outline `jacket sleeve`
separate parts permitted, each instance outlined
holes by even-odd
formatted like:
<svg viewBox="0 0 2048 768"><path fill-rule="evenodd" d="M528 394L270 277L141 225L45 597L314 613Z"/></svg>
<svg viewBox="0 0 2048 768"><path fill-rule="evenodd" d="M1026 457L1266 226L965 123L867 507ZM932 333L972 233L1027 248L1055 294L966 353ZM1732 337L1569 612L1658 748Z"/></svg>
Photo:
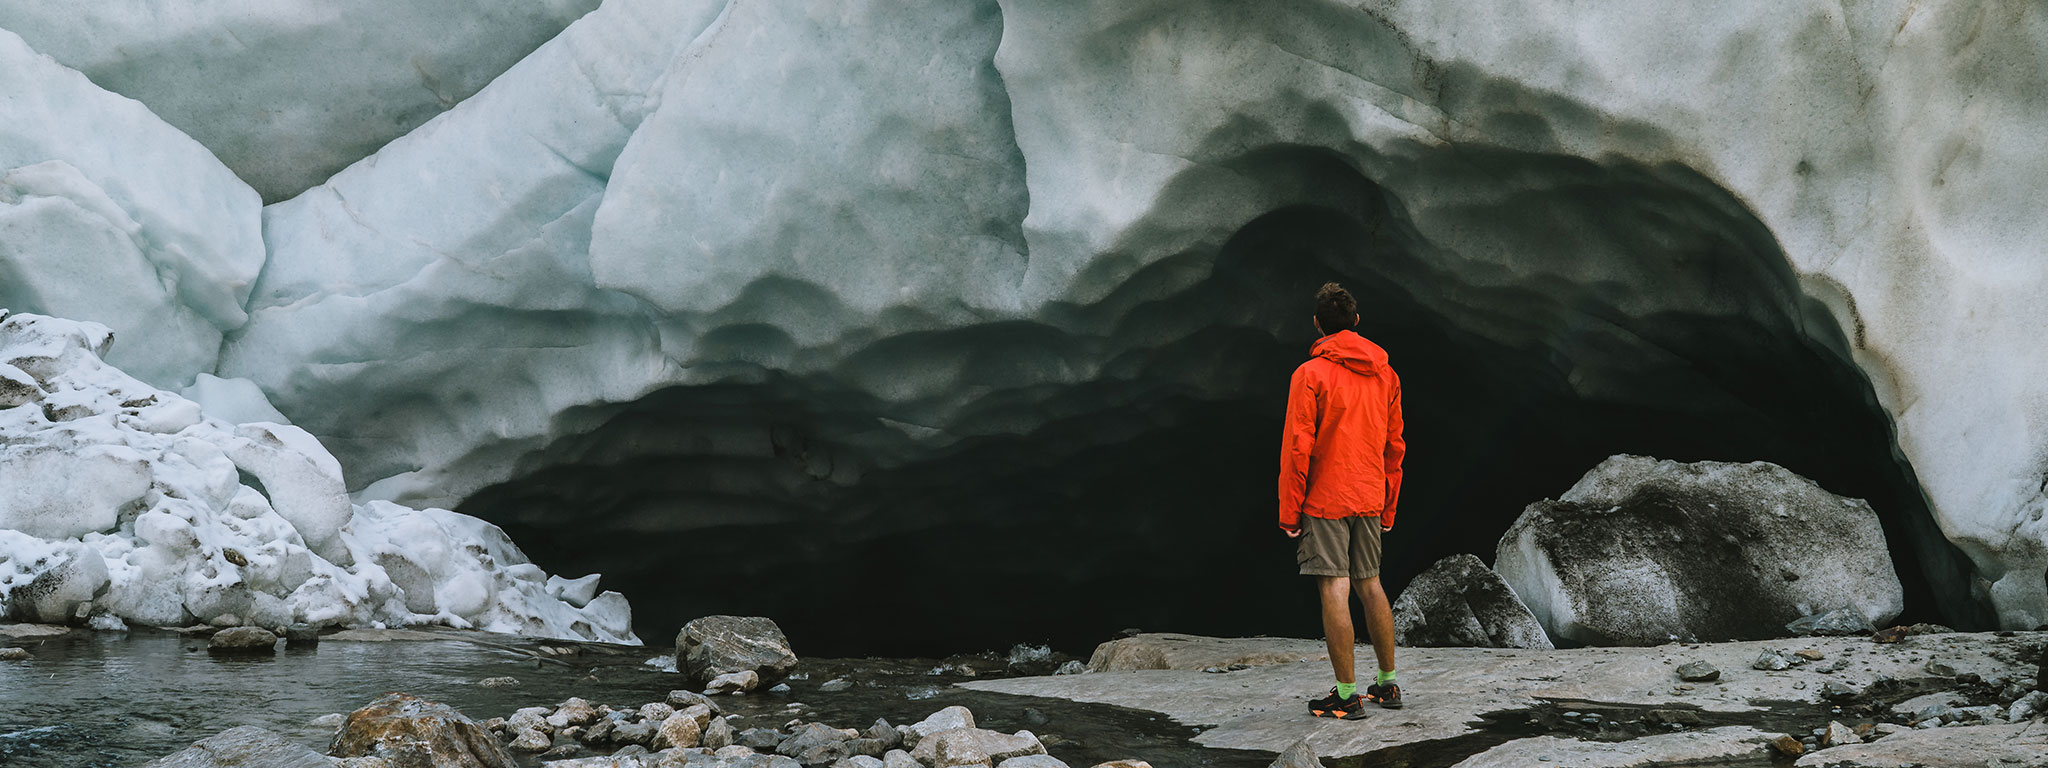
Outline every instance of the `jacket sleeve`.
<svg viewBox="0 0 2048 768"><path fill-rule="evenodd" d="M1401 398L1401 387L1397 377L1393 383L1387 422L1387 433L1384 452L1383 471L1386 483L1386 496L1380 519L1381 526L1390 528L1395 520L1403 475L1403 461L1406 453Z"/></svg>
<svg viewBox="0 0 2048 768"><path fill-rule="evenodd" d="M1315 446L1318 404L1315 392L1304 369L1297 369L1291 378L1282 441L1278 485L1279 525L1283 530L1295 531L1300 529L1300 514L1306 493L1312 454Z"/></svg>

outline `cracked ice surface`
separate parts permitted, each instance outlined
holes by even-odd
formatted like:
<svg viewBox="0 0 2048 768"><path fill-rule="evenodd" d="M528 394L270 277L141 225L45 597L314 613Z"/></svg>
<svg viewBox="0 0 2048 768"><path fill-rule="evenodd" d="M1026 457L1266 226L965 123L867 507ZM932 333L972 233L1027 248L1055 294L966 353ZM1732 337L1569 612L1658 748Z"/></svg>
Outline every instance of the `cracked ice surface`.
<svg viewBox="0 0 2048 768"><path fill-rule="evenodd" d="M0 310L0 615L51 623L105 615L144 625L373 625L437 624L546 637L635 643L627 602L617 592L595 593L595 576L572 581L548 578L493 524L441 509L413 509L382 501L353 506L345 493L340 466L309 433L290 425L266 422L235 424L204 416L198 403L140 382L100 360L113 338L105 326ZM236 389L216 384L214 397L230 397Z"/></svg>
<svg viewBox="0 0 2048 768"><path fill-rule="evenodd" d="M470 0L390 3L379 0L238 0L233 2L137 0L83 3L0 0L0 26L106 89L137 100L208 148L269 201L288 199L463 100L597 4L596 0Z"/></svg>

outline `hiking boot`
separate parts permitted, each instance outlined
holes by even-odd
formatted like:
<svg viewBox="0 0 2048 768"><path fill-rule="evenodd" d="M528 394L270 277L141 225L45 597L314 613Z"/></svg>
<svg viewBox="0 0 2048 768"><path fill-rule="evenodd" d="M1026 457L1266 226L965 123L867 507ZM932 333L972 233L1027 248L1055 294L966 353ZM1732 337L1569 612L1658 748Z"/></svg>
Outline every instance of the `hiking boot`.
<svg viewBox="0 0 2048 768"><path fill-rule="evenodd" d="M1381 684L1375 683L1368 686L1363 693L1363 697L1386 709L1399 709L1403 707L1402 694L1398 683Z"/></svg>
<svg viewBox="0 0 2048 768"><path fill-rule="evenodd" d="M1310 711L1313 716L1350 720L1359 720L1368 717L1364 709L1365 700L1363 696L1355 694L1348 699L1338 699L1334 691L1328 696L1310 703Z"/></svg>

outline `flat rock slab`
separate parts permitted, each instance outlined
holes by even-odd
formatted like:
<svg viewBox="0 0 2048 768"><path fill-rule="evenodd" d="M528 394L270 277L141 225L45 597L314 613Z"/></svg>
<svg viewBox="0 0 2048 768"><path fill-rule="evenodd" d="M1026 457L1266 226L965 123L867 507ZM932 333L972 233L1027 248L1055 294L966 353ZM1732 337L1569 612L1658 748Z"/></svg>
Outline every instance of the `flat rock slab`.
<svg viewBox="0 0 2048 768"><path fill-rule="evenodd" d="M144 768L333 768L338 762L306 747L292 742L278 734L255 726L240 726L201 740L187 748L147 764Z"/></svg>
<svg viewBox="0 0 2048 768"><path fill-rule="evenodd" d="M1201 670L1211 667L1227 668L1239 664L1256 667L1325 660L1329 657L1321 641L1305 641L1289 638L1245 638L1227 639L1168 633L1153 633L1115 640L1099 645L1090 659L1089 670L1097 672L1148 670Z"/></svg>
<svg viewBox="0 0 2048 768"><path fill-rule="evenodd" d="M2030 723L1921 729L1894 734L1870 743L1839 746L1810 754L1799 759L1795 764L1800 768L1959 768L2048 768L2048 721L2035 721Z"/></svg>
<svg viewBox="0 0 2048 768"><path fill-rule="evenodd" d="M1988 632L1916 636L1897 645L1872 643L1868 638L1806 638L1655 647L1554 650L1455 648L1401 648L1397 657L1407 708L1375 711L1365 722L1321 721L1306 714L1305 701L1333 685L1320 641L1261 638L1237 640L1207 638L1187 645L1211 654L1199 667L1212 666L1236 647L1244 653L1294 654L1304 660L1216 675L1192 669L1130 671L966 682L971 689L1108 704L1162 713L1183 724L1208 728L1193 740L1205 746L1280 752L1303 738L1325 758L1358 755L1393 746L1470 734L1483 713L1525 709L1546 700L1610 702L1623 705L1695 707L1712 712L1761 712L1765 702L1819 702L1822 686L1831 682L1864 688L1881 676L1902 679L1924 678L1924 660L1937 655L1961 673L2010 676L2018 670L1992 653L2010 657L2048 637L2045 633L2018 633L2004 639ZM1752 670L1749 665L1765 647L1819 651L1825 659L1781 671ZM1690 661L1705 661L1725 671L1712 683L1681 683L1674 670ZM1360 646L1358 658L1370 664L1370 647ZM1838 673L1819 671L1846 660Z"/></svg>
<svg viewBox="0 0 2048 768"><path fill-rule="evenodd" d="M22 623L0 624L0 636L18 639L49 637L65 635L72 630L68 627L55 625Z"/></svg>
<svg viewBox="0 0 2048 768"><path fill-rule="evenodd" d="M1676 765L1749 766L1764 768L1773 765L1768 740L1776 735L1745 726L1733 726L1693 732L1653 735L1622 742L1589 741L1548 736L1520 739L1503 744L1455 764L1452 768L1524 768L1543 765L1570 766L1574 768L1645 768Z"/></svg>

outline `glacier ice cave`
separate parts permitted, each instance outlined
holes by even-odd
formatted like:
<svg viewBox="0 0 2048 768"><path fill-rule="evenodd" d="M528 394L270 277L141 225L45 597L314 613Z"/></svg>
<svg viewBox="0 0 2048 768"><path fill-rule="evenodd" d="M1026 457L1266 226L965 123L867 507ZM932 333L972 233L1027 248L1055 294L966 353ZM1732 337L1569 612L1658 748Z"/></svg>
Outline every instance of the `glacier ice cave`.
<svg viewBox="0 0 2048 768"><path fill-rule="evenodd" d="M2038 337L2048 326L2048 222L2036 204L2048 166L2048 15L2028 3L1749 1L1632 12L1517 0L1015 0L779 3L762 0L523 0L485 14L451 6L382 13L190 13L147 24L105 22L130 15L0 1L0 307L109 326L108 362L229 422L290 421L331 451L357 507L502 528L538 573L595 574L632 603L633 631L654 638L708 612L774 616L810 654L935 654L1041 640L1079 649L1125 627L1219 634L1312 633L1310 604L1272 522L1275 452L1288 372L1306 356L1314 287L1338 279L1360 295L1363 333L1386 347L1404 381L1411 463L1386 571L1392 588L1448 553L1487 553L1527 503L1557 495L1610 454L1777 463L1877 510L1906 590L1906 620L2021 629L2048 621L2048 389ZM340 41L359 66L305 66L304 40ZM449 14L461 34L422 35ZM263 394L209 401L209 387Z"/></svg>

